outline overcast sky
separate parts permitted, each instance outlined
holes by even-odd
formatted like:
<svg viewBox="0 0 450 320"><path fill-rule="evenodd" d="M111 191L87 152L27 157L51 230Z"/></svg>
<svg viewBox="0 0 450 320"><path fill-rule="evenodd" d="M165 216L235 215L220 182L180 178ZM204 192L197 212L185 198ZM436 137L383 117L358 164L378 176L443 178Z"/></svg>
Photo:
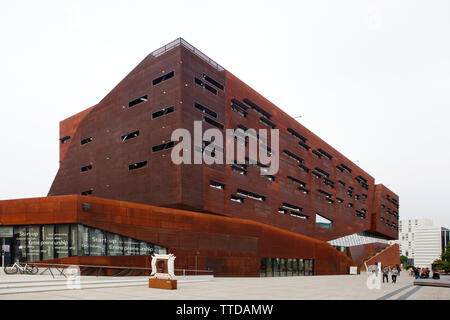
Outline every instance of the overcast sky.
<svg viewBox="0 0 450 320"><path fill-rule="evenodd" d="M317 1L233 1L4 1L0 2L0 153L0 199L46 196L58 168L59 153L59 121L97 103L149 53L181 36L292 116L302 116L299 121L369 173L400 196L400 218L431 218L435 224L450 227L450 203L449 199L450 165L450 1Z"/></svg>

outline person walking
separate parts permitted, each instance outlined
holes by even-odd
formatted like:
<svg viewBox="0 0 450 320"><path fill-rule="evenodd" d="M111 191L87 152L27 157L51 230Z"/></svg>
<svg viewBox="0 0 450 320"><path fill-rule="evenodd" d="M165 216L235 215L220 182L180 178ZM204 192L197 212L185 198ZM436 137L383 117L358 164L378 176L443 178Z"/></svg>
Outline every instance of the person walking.
<svg viewBox="0 0 450 320"><path fill-rule="evenodd" d="M399 273L397 268L393 267L395 268L392 268L391 276L392 278L392 282L395 283L396 283L396 281L398 274Z"/></svg>
<svg viewBox="0 0 450 320"><path fill-rule="evenodd" d="M400 266L398 265L397 264L398 277L400 277L401 270L402 270Z"/></svg>
<svg viewBox="0 0 450 320"><path fill-rule="evenodd" d="M383 283L385 282L385 278L387 283L390 281L388 281L389 277L388 278L389 274L389 268L385 266L383 269Z"/></svg>

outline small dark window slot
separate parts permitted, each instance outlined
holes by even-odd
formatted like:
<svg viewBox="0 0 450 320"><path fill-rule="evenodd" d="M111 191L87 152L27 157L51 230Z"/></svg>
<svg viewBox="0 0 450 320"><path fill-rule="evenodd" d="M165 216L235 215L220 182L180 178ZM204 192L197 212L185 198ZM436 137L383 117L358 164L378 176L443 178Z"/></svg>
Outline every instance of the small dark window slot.
<svg viewBox="0 0 450 320"><path fill-rule="evenodd" d="M340 198L336 198L336 201L339 203L343 203L344 200Z"/></svg>
<svg viewBox="0 0 450 320"><path fill-rule="evenodd" d="M294 130L290 128L287 129L288 133L289 133L295 137L300 140L304 143L306 143L307 139L303 136Z"/></svg>
<svg viewBox="0 0 450 320"><path fill-rule="evenodd" d="M339 165L335 167L340 171L342 172L345 170Z"/></svg>
<svg viewBox="0 0 450 320"><path fill-rule="evenodd" d="M173 77L174 75L174 71L172 71L164 75L159 77L152 80L152 84L153 86L158 84Z"/></svg>
<svg viewBox="0 0 450 320"><path fill-rule="evenodd" d="M225 184L215 181L211 180L209 186L217 189L224 190L225 188Z"/></svg>
<svg viewBox="0 0 450 320"><path fill-rule="evenodd" d="M153 113L152 115L152 119L154 119L168 114L174 112L174 106L172 106Z"/></svg>
<svg viewBox="0 0 450 320"><path fill-rule="evenodd" d="M363 178L365 177L359 176L357 177L365 183L367 183L367 179Z"/></svg>
<svg viewBox="0 0 450 320"><path fill-rule="evenodd" d="M270 120L270 119L272 116L272 115L256 104L250 100L246 98L243 100L244 104L245 104L259 114L264 117Z"/></svg>
<svg viewBox="0 0 450 320"><path fill-rule="evenodd" d="M237 195L231 195L230 200L235 202L242 203L244 202L244 198L236 196Z"/></svg>
<svg viewBox="0 0 450 320"><path fill-rule="evenodd" d="M276 126L277 125L263 117L261 117L260 120L260 122L267 126L268 127L273 128L271 129L275 129Z"/></svg>
<svg viewBox="0 0 450 320"><path fill-rule="evenodd" d="M323 176L321 174L315 171L311 171L313 172L311 173L313 177L317 178L318 179L319 179Z"/></svg>
<svg viewBox="0 0 450 320"><path fill-rule="evenodd" d="M143 102L148 101L148 95L145 95L141 97L129 102L128 105L129 108L134 106L138 104Z"/></svg>
<svg viewBox="0 0 450 320"><path fill-rule="evenodd" d="M318 148L320 149L316 150L328 159L331 160L333 158L330 154L323 150L324 149Z"/></svg>
<svg viewBox="0 0 450 320"><path fill-rule="evenodd" d="M63 144L68 143L70 141L71 137L70 136L66 136L60 139L62 145Z"/></svg>
<svg viewBox="0 0 450 320"><path fill-rule="evenodd" d="M324 176L329 177L330 175L329 173L317 167L316 166L315 171L316 171L320 174Z"/></svg>
<svg viewBox="0 0 450 320"><path fill-rule="evenodd" d="M130 164L128 169L131 171L132 170L138 169L143 167L147 166L147 161L142 161L144 162L133 163L135 164Z"/></svg>
<svg viewBox="0 0 450 320"><path fill-rule="evenodd" d="M205 113L215 118L217 118L217 113L214 111L204 106L197 102L194 102L194 107L200 110L204 113Z"/></svg>
<svg viewBox="0 0 450 320"><path fill-rule="evenodd" d="M206 89L216 95L217 95L217 90L201 80L195 77L194 79L195 83L204 88L205 89Z"/></svg>
<svg viewBox="0 0 450 320"><path fill-rule="evenodd" d="M295 216L294 217L303 219L308 220L309 218L309 216L307 215L298 213L294 211L291 211L290 214L291 216Z"/></svg>
<svg viewBox="0 0 450 320"><path fill-rule="evenodd" d="M282 205L282 207L295 211L300 212L304 211L303 210L303 208L287 203L283 202Z"/></svg>
<svg viewBox="0 0 450 320"><path fill-rule="evenodd" d="M93 137L89 137L89 138L82 139L81 141L81 145L83 145L93 141Z"/></svg>
<svg viewBox="0 0 450 320"><path fill-rule="evenodd" d="M341 164L341 166L342 168L350 173L352 172L352 169L351 169L347 166L343 164Z"/></svg>
<svg viewBox="0 0 450 320"><path fill-rule="evenodd" d="M284 154L289 157L293 159L299 163L302 163L303 161L303 159L302 158L287 150L283 150L283 154Z"/></svg>
<svg viewBox="0 0 450 320"><path fill-rule="evenodd" d="M152 152L156 152L172 148L174 147L174 141L172 141L158 145L152 147Z"/></svg>
<svg viewBox="0 0 450 320"><path fill-rule="evenodd" d="M242 189L238 189L237 192L237 194L243 196L256 200L261 201L265 201L266 197L262 195L261 195L251 192Z"/></svg>
<svg viewBox="0 0 450 320"><path fill-rule="evenodd" d="M125 141L139 136L139 132L141 131L138 130L133 132L132 132L122 136L121 139L123 143Z"/></svg>
<svg viewBox="0 0 450 320"><path fill-rule="evenodd" d="M82 172L86 172L87 171L92 170L92 165L89 165L81 167L80 171Z"/></svg>
<svg viewBox="0 0 450 320"><path fill-rule="evenodd" d="M284 214L288 214L288 210L281 208L279 208L278 211L278 213Z"/></svg>
<svg viewBox="0 0 450 320"><path fill-rule="evenodd" d="M299 190L304 194L309 194L310 191L308 189L301 187L299 187Z"/></svg>
<svg viewBox="0 0 450 320"><path fill-rule="evenodd" d="M238 100L234 98L232 98L231 101L232 105L235 105L245 111L249 108L249 107L245 105L245 104Z"/></svg>
<svg viewBox="0 0 450 320"><path fill-rule="evenodd" d="M300 147L307 151L309 151L310 148L311 147L301 141L298 142L298 143Z"/></svg>
<svg viewBox="0 0 450 320"><path fill-rule="evenodd" d="M238 114L243 117L246 117L248 113L244 110L242 109L238 106L232 103L231 105L231 109Z"/></svg>
<svg viewBox="0 0 450 320"><path fill-rule="evenodd" d="M276 177L273 175L266 175L260 174L260 176L270 181L275 181Z"/></svg>
<svg viewBox="0 0 450 320"><path fill-rule="evenodd" d="M204 73L203 74L203 79L207 81L221 90L224 90L224 86L215 80Z"/></svg>
<svg viewBox="0 0 450 320"><path fill-rule="evenodd" d="M306 184L308 184L304 182L293 177L289 176L287 176L288 180L289 180L294 183L300 186L301 187L306 187Z"/></svg>
<svg viewBox="0 0 450 320"><path fill-rule="evenodd" d="M320 159L322 158L322 154L320 153L316 150L312 150L312 153Z"/></svg>
<svg viewBox="0 0 450 320"><path fill-rule="evenodd" d="M80 193L80 194L85 196L90 195L92 195L93 191L91 190L87 190Z"/></svg>
<svg viewBox="0 0 450 320"><path fill-rule="evenodd" d="M331 198L332 195L327 192L324 191L320 189L318 189L318 192L322 195L326 196L327 198Z"/></svg>
<svg viewBox="0 0 450 320"><path fill-rule="evenodd" d="M203 117L203 121L212 125L218 128L223 130L225 126L220 123L208 117L204 116Z"/></svg>
<svg viewBox="0 0 450 320"><path fill-rule="evenodd" d="M301 164L300 163L299 168L308 173L310 169L307 167Z"/></svg>
<svg viewBox="0 0 450 320"><path fill-rule="evenodd" d="M342 181L340 179L338 182L341 186L345 187L346 184Z"/></svg>

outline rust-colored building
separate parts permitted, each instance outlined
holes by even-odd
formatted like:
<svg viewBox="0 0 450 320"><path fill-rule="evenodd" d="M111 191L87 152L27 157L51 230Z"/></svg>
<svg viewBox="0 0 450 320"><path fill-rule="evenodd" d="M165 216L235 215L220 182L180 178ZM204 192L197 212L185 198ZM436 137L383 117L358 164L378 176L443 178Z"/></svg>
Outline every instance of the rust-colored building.
<svg viewBox="0 0 450 320"><path fill-rule="evenodd" d="M398 247L388 247L387 240L397 239L398 230L398 196L382 185L375 185L374 178L233 75L182 39L178 39L149 55L98 104L61 122L60 129L60 167L47 198L0 201L0 235L10 251L10 257L33 261L52 260L113 265L148 265L148 254L168 251L176 254L176 268L211 269L217 275L260 276L347 273L351 265L361 265L382 250L394 252L389 257L398 255ZM254 139L268 146L272 156L279 156L279 171L272 175L261 175L262 164L173 164L171 153L177 144L170 139L174 129L185 128L194 136L194 121L201 121L203 132L210 128L219 129L225 137L225 129L279 129L279 149L272 148L271 137L248 136L239 141L248 149L249 140ZM193 144L193 154L202 153L209 142L205 141L198 145ZM224 144L223 152L235 145ZM348 246L345 236L354 240Z"/></svg>

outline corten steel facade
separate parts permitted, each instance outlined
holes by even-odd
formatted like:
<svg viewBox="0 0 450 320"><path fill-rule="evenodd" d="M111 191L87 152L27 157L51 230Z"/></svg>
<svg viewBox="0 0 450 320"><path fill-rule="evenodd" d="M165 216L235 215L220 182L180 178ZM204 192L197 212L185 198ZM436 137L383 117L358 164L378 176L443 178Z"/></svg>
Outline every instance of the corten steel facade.
<svg viewBox="0 0 450 320"><path fill-rule="evenodd" d="M176 267L193 267L192 256L199 256L196 267L210 268L220 275L259 275L260 258L290 258L315 259L314 274L346 273L354 261L325 242L344 236L367 231L389 239L396 239L398 232L398 196L382 185L375 185L374 178L233 75L184 41L180 39L149 55L98 104L60 123L60 167L47 198L41 202L56 207L62 198L71 209L71 213L58 212L46 222L51 223L53 218L66 219L119 234L132 234L138 239L164 246L177 255ZM280 129L279 172L272 177L262 176L258 165L174 164L171 160L171 134L175 129L186 128L194 135L194 121L202 121L203 131L210 128L225 129ZM21 202L0 202L3 224L11 224L6 207L13 211ZM88 215L80 214L79 207L82 201L95 204ZM316 223L316 214L331 220L332 226L326 228ZM66 195L90 195L64 198L54 197ZM194 152L201 152L203 146L193 146ZM271 147L270 134L265 144ZM35 223L43 223L39 214ZM27 217L22 223L33 223ZM248 191L255 197L245 197ZM133 219L126 218L131 211ZM95 217L103 217L101 223ZM89 257L93 261L99 257Z"/></svg>

